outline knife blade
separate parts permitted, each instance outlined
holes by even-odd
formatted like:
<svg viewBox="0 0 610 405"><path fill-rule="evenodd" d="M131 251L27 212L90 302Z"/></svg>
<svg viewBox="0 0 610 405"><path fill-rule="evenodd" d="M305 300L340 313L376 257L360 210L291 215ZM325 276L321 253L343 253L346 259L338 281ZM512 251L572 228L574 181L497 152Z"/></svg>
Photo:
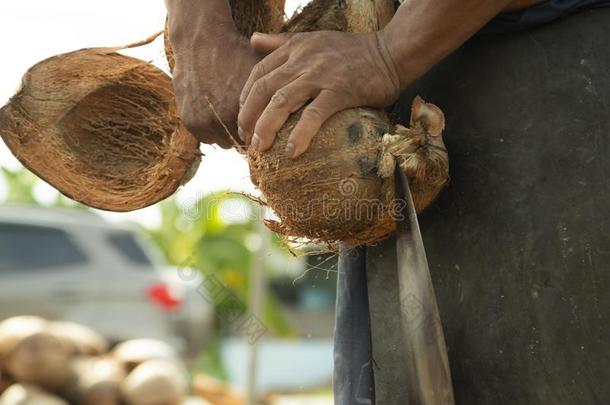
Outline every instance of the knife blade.
<svg viewBox="0 0 610 405"><path fill-rule="evenodd" d="M421 234L407 176L397 164L395 173L396 195L396 225L397 265L399 283L401 324L407 361L406 368L408 383L408 401L406 405L421 405L454 404L454 397L446 345L441 320Z"/></svg>

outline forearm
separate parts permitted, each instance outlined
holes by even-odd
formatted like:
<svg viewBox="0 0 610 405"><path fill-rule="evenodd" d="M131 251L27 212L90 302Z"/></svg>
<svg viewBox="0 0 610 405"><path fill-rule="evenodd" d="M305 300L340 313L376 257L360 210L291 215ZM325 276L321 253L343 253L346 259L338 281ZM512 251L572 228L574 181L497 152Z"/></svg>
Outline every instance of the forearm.
<svg viewBox="0 0 610 405"><path fill-rule="evenodd" d="M400 83L400 88L403 89L460 46L494 17L507 7L511 0L437 0L433 1L411 0L406 0L398 10L391 22L379 34L380 41L384 52Z"/></svg>
<svg viewBox="0 0 610 405"><path fill-rule="evenodd" d="M207 36L214 37L212 34L216 32L219 36L234 31L234 24L230 5L228 0L165 0L166 5L168 12L168 20L170 33L173 45L180 45L181 41L185 40L190 37L197 37L200 32L205 30Z"/></svg>

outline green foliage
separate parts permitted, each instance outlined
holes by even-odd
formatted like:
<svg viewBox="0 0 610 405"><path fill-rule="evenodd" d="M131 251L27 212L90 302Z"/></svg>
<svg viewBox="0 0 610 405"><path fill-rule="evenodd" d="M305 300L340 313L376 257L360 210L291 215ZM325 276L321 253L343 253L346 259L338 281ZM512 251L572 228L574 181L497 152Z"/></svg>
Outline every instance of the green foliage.
<svg viewBox="0 0 610 405"><path fill-rule="evenodd" d="M150 236L163 251L167 260L174 266L183 267L193 267L207 275L212 275L235 294L244 303L248 303L249 283L249 272L256 254L256 246L248 246L260 240L256 224L256 215L259 209L251 200L241 195L230 193L214 193L200 198L188 207L183 208L178 205L176 199L170 199L161 203L162 225L157 229L147 231ZM265 303L264 315L262 320L273 334L281 336L291 336L292 333L283 317L275 298L270 295ZM271 237L270 249L272 254L282 256L289 260L290 256L280 244L278 237ZM272 270L268 264L266 269L268 273Z"/></svg>

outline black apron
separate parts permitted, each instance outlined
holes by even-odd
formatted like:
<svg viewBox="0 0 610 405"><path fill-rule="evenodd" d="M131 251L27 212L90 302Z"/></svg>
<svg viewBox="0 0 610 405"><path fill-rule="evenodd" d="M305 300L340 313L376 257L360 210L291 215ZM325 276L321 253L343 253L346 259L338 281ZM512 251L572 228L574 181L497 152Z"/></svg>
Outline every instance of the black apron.
<svg viewBox="0 0 610 405"><path fill-rule="evenodd" d="M536 29L519 33L476 36L404 93L395 112L407 123L412 99L417 94L443 108L448 123L445 138L451 161L451 183L436 203L419 217L446 336L457 404L473 405L606 404L610 398L610 322L610 47L610 10L584 11ZM390 239L376 246L358 250L357 261L340 260L335 358L341 360L335 374L336 404L402 405L406 376L401 371L401 355L395 241ZM350 307L345 297L368 288L353 278L363 279L367 274L371 317L362 305ZM374 371L367 378L347 371L355 369ZM372 335L361 332L370 320ZM372 387L362 387L361 381L371 381Z"/></svg>

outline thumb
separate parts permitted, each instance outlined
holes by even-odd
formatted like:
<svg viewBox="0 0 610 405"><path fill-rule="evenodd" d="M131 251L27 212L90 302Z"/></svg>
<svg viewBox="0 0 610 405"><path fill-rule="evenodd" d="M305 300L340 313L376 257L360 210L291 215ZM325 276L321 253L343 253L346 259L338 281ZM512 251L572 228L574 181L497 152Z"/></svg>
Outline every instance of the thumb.
<svg viewBox="0 0 610 405"><path fill-rule="evenodd" d="M261 33L255 32L250 39L251 45L255 50L264 54L268 54L274 51L279 48L286 43L289 39L295 35L294 33L270 34Z"/></svg>

